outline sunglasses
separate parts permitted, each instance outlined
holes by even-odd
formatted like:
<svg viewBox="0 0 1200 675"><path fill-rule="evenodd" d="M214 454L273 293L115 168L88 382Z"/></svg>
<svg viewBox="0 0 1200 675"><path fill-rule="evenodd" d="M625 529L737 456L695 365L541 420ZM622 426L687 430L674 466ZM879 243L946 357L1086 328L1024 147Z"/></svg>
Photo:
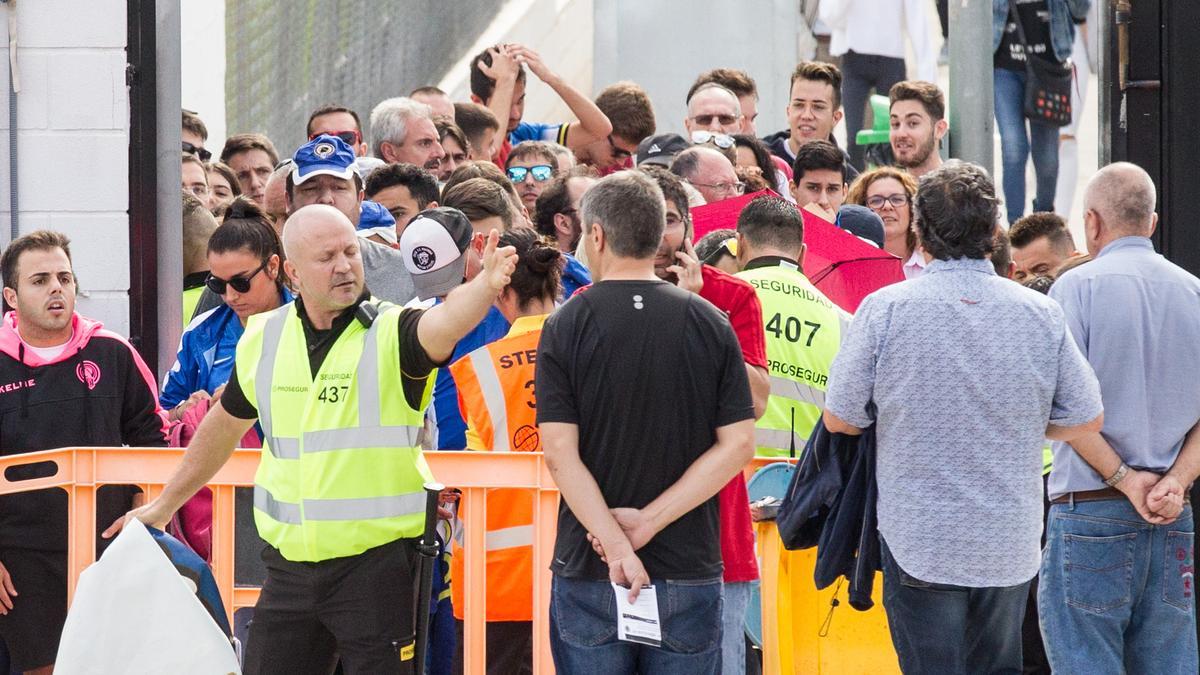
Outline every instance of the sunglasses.
<svg viewBox="0 0 1200 675"><path fill-rule="evenodd" d="M237 293L247 293L250 289L252 278L267 267L268 261L264 260L262 264L252 272L248 274L235 276L227 280L216 277L210 273L206 279L205 283L207 288L215 294L223 297L227 291L227 287L232 287Z"/></svg>
<svg viewBox="0 0 1200 675"><path fill-rule="evenodd" d="M633 153L617 146L611 134L607 138L607 139L611 149L611 153L614 159L619 160L624 160L632 157Z"/></svg>
<svg viewBox="0 0 1200 675"><path fill-rule="evenodd" d="M692 144L705 144L711 142L719 148L723 149L727 149L734 146L735 142L731 135L720 133L715 133L707 131L694 131L691 135Z"/></svg>
<svg viewBox="0 0 1200 675"><path fill-rule="evenodd" d="M345 131L326 131L310 134L308 140L311 141L322 135L334 136L344 141L347 145L354 146L361 143L361 133L356 130L347 130Z"/></svg>
<svg viewBox="0 0 1200 675"><path fill-rule="evenodd" d="M184 153L196 155L201 161L208 161L211 159L212 155L210 151L202 147L198 147L188 142L184 141L182 144L182 152Z"/></svg>
<svg viewBox="0 0 1200 675"><path fill-rule="evenodd" d="M714 114L701 114L691 118L695 123L701 126L711 126L714 120L722 126L730 126L737 122L738 116L734 115Z"/></svg>
<svg viewBox="0 0 1200 675"><path fill-rule="evenodd" d="M724 255L727 254L736 259L738 247L736 238L729 238L724 241L702 261L704 264L713 265Z"/></svg>
<svg viewBox="0 0 1200 675"><path fill-rule="evenodd" d="M507 169L507 173L508 177L512 183L520 183L524 182L527 176L532 173L533 178L537 182L544 182L549 180L553 177L554 169L549 165L538 165L531 167L511 167Z"/></svg>

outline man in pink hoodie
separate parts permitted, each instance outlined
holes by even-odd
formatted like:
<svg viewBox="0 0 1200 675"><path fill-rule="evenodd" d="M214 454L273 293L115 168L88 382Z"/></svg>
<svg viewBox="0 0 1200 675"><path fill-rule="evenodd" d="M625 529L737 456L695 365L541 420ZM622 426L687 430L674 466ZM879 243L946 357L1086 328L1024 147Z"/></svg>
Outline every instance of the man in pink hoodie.
<svg viewBox="0 0 1200 675"><path fill-rule="evenodd" d="M155 379L139 355L124 338L75 313L76 286L67 237L52 231L36 231L14 240L0 257L4 300L17 310L8 312L0 325L0 456L73 446L165 446L166 420L158 404ZM66 594L67 496L63 489L53 488L0 496L0 634L10 650L13 671L49 674L55 659L67 610ZM129 507L138 489L125 486L105 486L98 491L97 523L109 524ZM16 480L46 475L29 466L10 469L8 478Z"/></svg>

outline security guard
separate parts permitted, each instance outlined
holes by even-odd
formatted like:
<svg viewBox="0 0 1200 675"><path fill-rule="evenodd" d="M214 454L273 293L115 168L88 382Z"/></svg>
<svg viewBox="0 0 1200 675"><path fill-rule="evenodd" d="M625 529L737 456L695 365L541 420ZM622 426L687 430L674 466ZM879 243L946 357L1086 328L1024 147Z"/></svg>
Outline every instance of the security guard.
<svg viewBox="0 0 1200 675"><path fill-rule="evenodd" d="M181 465L158 499L126 515L158 528L221 467L242 435L259 419L266 436L254 494L255 520L266 547L267 576L250 631L244 665L246 673L331 673L338 655L346 674L414 672L415 540L423 528L424 495L421 484L432 477L418 449L423 409L428 401L431 370L450 357L455 343L481 320L509 279L516 260L512 248L497 248L498 234L492 231L485 251L482 274L451 293L443 304L428 310L404 310L372 299L363 284L363 270L354 225L335 207L319 204L300 208L287 220L284 231L285 270L300 295L295 302L251 318L237 349L234 371L219 403L206 415ZM292 177L298 184L324 171L339 172L345 168L315 165ZM461 263L445 272L462 274Z"/></svg>
<svg viewBox="0 0 1200 675"><path fill-rule="evenodd" d="M750 202L739 215L737 226L737 256L744 270L737 275L753 285L762 306L771 390L765 414L756 422L756 451L759 456L778 457L797 457L803 448L823 408L829 367L837 352L849 316L821 293L804 275L801 267L804 253L802 216L795 206L777 197L760 197Z"/></svg>
<svg viewBox="0 0 1200 675"><path fill-rule="evenodd" d="M457 388L462 415L469 425L466 433L468 449L498 452L540 452L542 448L536 425L536 399L533 385L538 345L542 328L560 293L563 256L558 249L542 241L533 230L521 228L508 231L500 239L500 245L513 246L519 255L515 270L496 305L512 326L507 336L473 351L449 366ZM516 489L494 489L487 495L487 590L486 599L488 673L505 675L532 671L533 493ZM463 583L452 584L454 610L461 630L463 599ZM452 579L462 580L464 568L460 548L452 558Z"/></svg>

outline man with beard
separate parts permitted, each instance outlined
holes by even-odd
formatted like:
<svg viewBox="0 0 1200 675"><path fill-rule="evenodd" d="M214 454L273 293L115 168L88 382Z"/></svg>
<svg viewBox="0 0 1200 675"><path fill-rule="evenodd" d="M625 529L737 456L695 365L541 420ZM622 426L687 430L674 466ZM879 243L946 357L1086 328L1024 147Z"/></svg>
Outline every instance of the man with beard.
<svg viewBox="0 0 1200 675"><path fill-rule="evenodd" d="M403 162L414 164L436 174L445 155L429 106L406 97L394 97L381 102L371 111L370 122L374 155L388 163Z"/></svg>
<svg viewBox="0 0 1200 675"><path fill-rule="evenodd" d="M531 215L535 214L537 199L557 173L557 158L550 144L542 141L527 141L512 148L506 159L506 175L516 189L522 202Z"/></svg>
<svg viewBox="0 0 1200 675"><path fill-rule="evenodd" d="M943 165L938 149L940 142L949 127L945 117L945 104L944 95L937 86L929 82L910 80L897 83L890 89L890 141L897 166L907 169L916 179Z"/></svg>

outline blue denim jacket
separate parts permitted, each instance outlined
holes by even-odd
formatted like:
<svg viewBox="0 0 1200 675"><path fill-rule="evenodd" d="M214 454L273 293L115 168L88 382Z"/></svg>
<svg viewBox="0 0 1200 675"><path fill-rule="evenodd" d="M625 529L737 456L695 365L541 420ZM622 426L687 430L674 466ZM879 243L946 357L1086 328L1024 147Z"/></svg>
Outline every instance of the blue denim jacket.
<svg viewBox="0 0 1200 675"><path fill-rule="evenodd" d="M1056 59L1060 62L1066 61L1072 53L1076 21L1084 21L1093 0L1046 0L1051 15L1051 42ZM993 0L993 52L999 48L1002 39L1004 27L1009 15L1009 0Z"/></svg>

